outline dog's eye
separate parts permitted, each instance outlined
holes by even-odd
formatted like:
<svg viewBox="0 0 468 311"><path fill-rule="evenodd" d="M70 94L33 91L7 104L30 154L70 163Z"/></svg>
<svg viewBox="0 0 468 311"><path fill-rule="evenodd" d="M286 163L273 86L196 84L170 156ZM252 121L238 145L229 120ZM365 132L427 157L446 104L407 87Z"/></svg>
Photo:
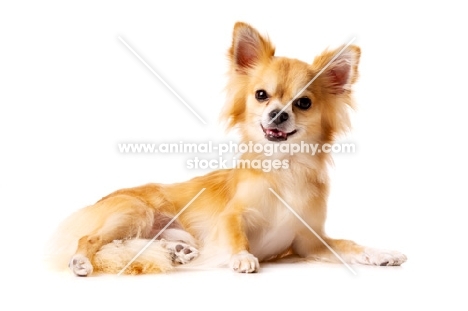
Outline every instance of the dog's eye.
<svg viewBox="0 0 468 311"><path fill-rule="evenodd" d="M295 106L302 110L306 110L310 108L312 104L310 99L306 97L302 97L304 98L298 98L294 103Z"/></svg>
<svg viewBox="0 0 468 311"><path fill-rule="evenodd" d="M262 90L257 90L255 94L255 98L259 101L261 102L266 100L268 99L268 95L266 91L261 89Z"/></svg>

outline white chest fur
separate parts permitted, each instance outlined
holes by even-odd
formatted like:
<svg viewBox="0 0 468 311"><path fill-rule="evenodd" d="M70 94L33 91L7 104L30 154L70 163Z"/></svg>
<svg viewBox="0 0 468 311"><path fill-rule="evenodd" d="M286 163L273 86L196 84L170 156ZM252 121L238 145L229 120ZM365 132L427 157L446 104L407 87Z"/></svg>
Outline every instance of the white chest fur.
<svg viewBox="0 0 468 311"><path fill-rule="evenodd" d="M244 215L244 221L246 228L251 253L255 255L259 260L264 260L282 253L290 247L296 236L298 230L303 229L303 225L298 219L290 210L288 206L297 212L300 216L304 216L306 210L310 210L309 206L311 193L310 185L305 181L295 179L289 174L282 173L278 178L260 178L255 180L243 182L238 189L238 195L241 195L244 201L248 207ZM271 192L270 187L289 205L287 206L282 202Z"/></svg>
<svg viewBox="0 0 468 311"><path fill-rule="evenodd" d="M251 228L248 233L249 244L251 253L253 254L261 261L277 255L285 251L292 243L296 235L296 231L299 224L298 223L296 218L290 211L283 207L283 211L278 210L275 217L270 217L267 225L260 228Z"/></svg>

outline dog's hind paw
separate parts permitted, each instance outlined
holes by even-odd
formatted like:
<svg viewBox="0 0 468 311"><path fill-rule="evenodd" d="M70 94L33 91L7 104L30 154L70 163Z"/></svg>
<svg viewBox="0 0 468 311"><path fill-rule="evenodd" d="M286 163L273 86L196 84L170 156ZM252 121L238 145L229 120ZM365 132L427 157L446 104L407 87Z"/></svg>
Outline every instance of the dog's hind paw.
<svg viewBox="0 0 468 311"><path fill-rule="evenodd" d="M78 276L86 276L90 275L93 271L93 267L89 259L83 255L75 254L70 261L69 266L73 273Z"/></svg>
<svg viewBox="0 0 468 311"><path fill-rule="evenodd" d="M161 240L160 243L164 247L169 251L172 256L174 262L181 264L185 264L191 261L196 258L199 254L198 250L190 245L183 242L177 241L171 241Z"/></svg>
<svg viewBox="0 0 468 311"><path fill-rule="evenodd" d="M362 257L363 264L382 266L399 266L404 263L407 259L406 255L396 251L383 250L371 248L366 248Z"/></svg>
<svg viewBox="0 0 468 311"><path fill-rule="evenodd" d="M230 267L235 271L241 273L254 273L258 271L259 267L259 263L257 258L251 254L245 251L243 251L239 253L232 256L230 263Z"/></svg>

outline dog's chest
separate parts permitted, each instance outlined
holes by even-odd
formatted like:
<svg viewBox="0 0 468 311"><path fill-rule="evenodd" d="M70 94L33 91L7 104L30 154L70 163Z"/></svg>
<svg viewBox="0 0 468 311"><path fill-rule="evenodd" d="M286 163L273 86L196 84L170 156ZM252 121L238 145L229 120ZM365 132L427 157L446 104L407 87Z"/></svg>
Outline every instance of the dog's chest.
<svg viewBox="0 0 468 311"><path fill-rule="evenodd" d="M260 260L265 260L269 258L280 254L289 248L293 242L297 231L302 225L290 208L297 212L300 217L307 204L302 198L300 187L286 186L280 189L274 189L269 185L249 185L249 196L251 200L248 210L244 217L247 228L247 234L251 253L255 255ZM272 190L280 196L281 200L272 192Z"/></svg>
<svg viewBox="0 0 468 311"><path fill-rule="evenodd" d="M282 253L290 247L293 242L300 224L297 218L289 209L289 207L279 200L275 203L272 199L268 206L264 206L256 207L257 214L253 217L259 218L252 221L252 225L249 228L247 234L249 241L250 251L260 260L266 260Z"/></svg>
<svg viewBox="0 0 468 311"><path fill-rule="evenodd" d="M296 235L297 222L294 216L287 210L282 212L278 212L276 216L269 219L269 222L260 227L249 230L248 235L250 250L259 260L264 260L277 255L285 251L292 243Z"/></svg>

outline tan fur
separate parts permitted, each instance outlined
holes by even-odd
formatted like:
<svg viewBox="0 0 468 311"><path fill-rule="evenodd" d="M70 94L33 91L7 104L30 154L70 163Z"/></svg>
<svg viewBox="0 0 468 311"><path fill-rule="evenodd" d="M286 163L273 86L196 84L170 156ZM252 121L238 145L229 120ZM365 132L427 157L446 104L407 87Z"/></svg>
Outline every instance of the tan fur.
<svg viewBox="0 0 468 311"><path fill-rule="evenodd" d="M346 240L332 240L325 235L326 203L329 190L327 167L331 161L330 155L323 153L312 156L308 154L276 154L268 157L263 154L245 153L241 159L277 159L289 161L289 168L274 170L267 173L258 169L232 169L216 171L185 182L170 185L150 184L134 188L119 190L71 216L57 233L56 253L60 265L66 266L73 256L89 259L93 266L91 271L118 272L135 253L135 247L116 246L114 240L139 239L151 239L155 233L154 227L160 214L173 218L202 188L207 188L178 218L181 227L194 237L211 265L231 263L231 268L243 272L254 272L259 269L255 257L262 261L290 254L333 261L338 261L328 250L271 192L270 188L280 195L346 262L372 264L401 264L407 258L396 252L390 252L390 258L376 259L376 249L366 253L367 248ZM285 106L336 54L341 48L320 54L311 65L298 60L274 56L274 48L269 40L246 23L237 23L234 28L232 47L228 53L231 63L227 88L227 100L222 116L229 128L239 128L242 142L267 143L260 125L260 116L274 105ZM350 86L357 80L360 49L356 46L349 46L300 96L311 98L312 108L303 111L292 105L288 110L297 130L287 141L274 143L332 143L337 136L350 128L348 109L354 107ZM170 270L170 261L165 252L160 249L161 256L143 255L125 273L150 273ZM259 103L254 94L259 89L265 89L269 95L268 101Z"/></svg>
<svg viewBox="0 0 468 311"><path fill-rule="evenodd" d="M93 266L95 267L95 271L116 274L120 272L126 265L128 263L145 247L149 240L145 239L130 239L132 240L117 241L104 245L95 255L93 259ZM150 247L146 248L144 252L142 252L125 272L127 274L145 274L167 272L174 269L174 267L171 263L171 257L169 252L158 243L152 243Z"/></svg>

